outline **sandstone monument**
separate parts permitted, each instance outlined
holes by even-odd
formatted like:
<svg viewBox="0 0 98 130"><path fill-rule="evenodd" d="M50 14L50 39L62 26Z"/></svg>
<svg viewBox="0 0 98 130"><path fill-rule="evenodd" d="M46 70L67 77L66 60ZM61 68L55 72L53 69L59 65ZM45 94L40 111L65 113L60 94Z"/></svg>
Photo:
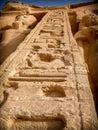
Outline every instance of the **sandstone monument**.
<svg viewBox="0 0 98 130"><path fill-rule="evenodd" d="M98 3L87 3L75 5L70 5L54 7L40 7L32 5L25 4L20 2L7 2L4 6L2 11L0 14L0 81L0 130L98 130Z"/></svg>

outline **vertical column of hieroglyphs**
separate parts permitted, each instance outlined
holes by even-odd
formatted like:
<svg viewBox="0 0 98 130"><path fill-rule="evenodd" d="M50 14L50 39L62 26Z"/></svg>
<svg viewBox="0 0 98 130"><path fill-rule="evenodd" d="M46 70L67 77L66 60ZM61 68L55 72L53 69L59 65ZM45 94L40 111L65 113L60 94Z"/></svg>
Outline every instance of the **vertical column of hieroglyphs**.
<svg viewBox="0 0 98 130"><path fill-rule="evenodd" d="M75 65L75 57L73 58L74 54L74 50L69 42L70 37L68 31L66 11L64 10L54 10L47 13L42 20L21 44L17 49L10 59L9 67L3 66L6 68L5 73L1 76L2 81L7 88L6 100L2 105L0 113L1 113L0 121L3 122L2 124L11 128L11 130L23 130L27 129L32 130L63 130L61 129L70 130L82 130L81 122L82 124L82 117L80 113L79 99L77 85L76 76L78 79L78 75L76 75L78 69ZM12 121L12 123L9 123L10 125L7 124ZM2 71L5 69L3 67ZM5 62L8 64L8 61Z"/></svg>

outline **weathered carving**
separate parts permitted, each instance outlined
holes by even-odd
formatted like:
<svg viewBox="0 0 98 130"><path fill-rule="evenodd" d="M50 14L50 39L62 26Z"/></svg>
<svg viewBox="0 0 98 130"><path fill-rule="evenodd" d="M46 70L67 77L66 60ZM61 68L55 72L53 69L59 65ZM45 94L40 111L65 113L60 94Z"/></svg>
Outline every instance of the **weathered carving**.
<svg viewBox="0 0 98 130"><path fill-rule="evenodd" d="M62 87L60 86L54 85L56 86L48 86L43 88L43 90L46 96L49 97L65 97L65 93Z"/></svg>
<svg viewBox="0 0 98 130"><path fill-rule="evenodd" d="M69 9L66 7L38 7L15 2L8 2L5 6L1 15L3 17L9 14L9 16L13 14L13 18L9 24L10 28L14 28L9 30L6 28L6 32L10 32L7 36L10 36L10 38L2 36L3 30L0 32L1 42L1 53L7 44L11 44L11 46L6 50L6 55L8 55L7 51L12 49L9 56L4 62L1 66L0 71L0 130L66 130L98 130L97 116L94 105L92 93L93 93L96 105L97 103L97 89L98 84L97 79L98 75L97 70L97 52L98 30L97 28L98 24L97 15L93 13L94 6L89 9L87 8L92 5L79 8L73 8L73 6ZM13 48L12 44L10 43L12 38L15 34L20 35L19 31L21 31L21 29L23 33L26 33L24 37L24 41L15 39L13 44L17 42L17 48L11 49ZM0 25L0 29L4 27L8 24L4 23L4 25ZM10 35L11 30L16 33ZM28 35L25 39L25 37L28 33ZM11 53L13 49L13 53Z"/></svg>
<svg viewBox="0 0 98 130"><path fill-rule="evenodd" d="M35 130L41 130L42 129L47 130L47 129L51 130L55 129L56 130L62 130L64 127L65 126L62 120L58 119L49 119L51 120L47 119L46 120L44 119L41 120L40 118L40 120L30 121L26 119L23 117L23 119L20 117L19 117L14 126L14 128L13 126L11 130L17 130L21 129L22 130L26 129Z"/></svg>
<svg viewBox="0 0 98 130"><path fill-rule="evenodd" d="M15 22L13 24L13 28L15 29L19 29L24 28L25 29L29 28L33 28L37 22L37 19L32 15L19 15L18 17L17 15Z"/></svg>
<svg viewBox="0 0 98 130"><path fill-rule="evenodd" d="M82 27L86 27L94 25L98 25L98 17L96 15L92 14L88 15L85 15L82 19L79 25L79 29L82 29Z"/></svg>

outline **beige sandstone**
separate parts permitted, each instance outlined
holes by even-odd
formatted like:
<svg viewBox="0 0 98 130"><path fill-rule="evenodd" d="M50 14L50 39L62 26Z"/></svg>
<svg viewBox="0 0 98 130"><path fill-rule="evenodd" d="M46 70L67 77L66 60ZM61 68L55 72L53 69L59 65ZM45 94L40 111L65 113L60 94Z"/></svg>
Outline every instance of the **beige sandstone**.
<svg viewBox="0 0 98 130"><path fill-rule="evenodd" d="M7 2L3 8L0 17L0 83L0 130L98 130L98 44L98 4L92 3L83 4L66 6L50 7L41 7L20 3L22 2Z"/></svg>

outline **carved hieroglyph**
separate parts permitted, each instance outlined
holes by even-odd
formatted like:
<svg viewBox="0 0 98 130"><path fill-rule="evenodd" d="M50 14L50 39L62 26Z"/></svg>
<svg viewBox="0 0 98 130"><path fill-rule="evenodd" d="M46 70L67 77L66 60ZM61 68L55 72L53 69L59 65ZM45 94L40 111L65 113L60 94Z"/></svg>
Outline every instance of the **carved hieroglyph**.
<svg viewBox="0 0 98 130"><path fill-rule="evenodd" d="M72 35L70 26L68 16L66 9L56 9L47 12L43 18L30 33L25 39L17 48L15 52L10 56L7 59L1 66L1 70L0 74L1 78L1 86L6 87L3 93L4 99L0 106L0 130L48 130L96 130L98 129L96 121L97 121L97 118L94 105L93 98L90 87L90 83L88 77L88 70L85 64L83 59L81 57L79 49Z"/></svg>

